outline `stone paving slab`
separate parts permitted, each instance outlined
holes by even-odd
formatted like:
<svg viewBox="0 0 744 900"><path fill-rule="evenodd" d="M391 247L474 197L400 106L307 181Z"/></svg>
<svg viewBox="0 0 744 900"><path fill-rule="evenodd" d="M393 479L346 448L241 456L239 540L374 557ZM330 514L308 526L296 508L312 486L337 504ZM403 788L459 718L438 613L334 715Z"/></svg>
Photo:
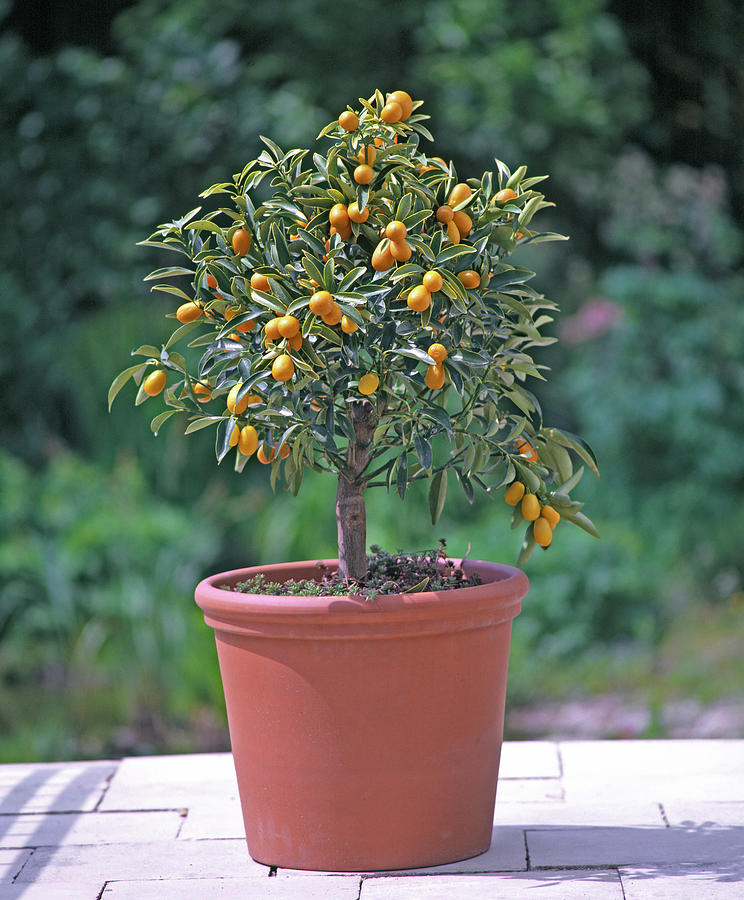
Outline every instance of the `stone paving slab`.
<svg viewBox="0 0 744 900"><path fill-rule="evenodd" d="M92 762L25 764L7 764L0 766L0 813L45 812L49 811L60 812L89 811L95 809L118 765L116 761L96 761Z"/></svg>
<svg viewBox="0 0 744 900"><path fill-rule="evenodd" d="M508 779L559 778L561 774L561 764L557 746L554 742L544 741L512 741L503 744L499 770L499 779Z"/></svg>
<svg viewBox="0 0 744 900"><path fill-rule="evenodd" d="M190 806L198 802L208 802L216 798L236 799L238 795L236 778L231 753L215 753L126 758L119 765L99 809L107 811L118 810L177 809Z"/></svg>
<svg viewBox="0 0 744 900"><path fill-rule="evenodd" d="M31 850L4 850L0 849L0 884L6 884L13 881L29 858L31 854Z"/></svg>
<svg viewBox="0 0 744 900"><path fill-rule="evenodd" d="M104 887L104 881L83 884L78 882L73 885L52 885L48 884L34 885L23 884L7 885L0 885L0 900L98 900Z"/></svg>
<svg viewBox="0 0 744 900"><path fill-rule="evenodd" d="M575 828L526 831L526 837L531 867L584 866L658 865L722 862L744 858L744 828L696 829L689 830L666 828L655 829L619 827Z"/></svg>
<svg viewBox="0 0 744 900"><path fill-rule="evenodd" d="M591 799L598 801L611 797L644 798L664 802L682 798L688 801L744 801L744 740L687 740L673 741L581 741L560 743L559 748L563 769L562 780L567 801Z"/></svg>
<svg viewBox="0 0 744 900"><path fill-rule="evenodd" d="M704 802L690 803L683 800L674 800L664 805L664 812L671 827L683 827L744 826L744 802Z"/></svg>
<svg viewBox="0 0 744 900"><path fill-rule="evenodd" d="M552 802L527 804L517 803L496 803L494 818L495 824L531 829L536 829L588 826L616 826L619 822L626 826L662 828L666 826L660 805L653 802L624 802L594 804L589 802L581 803Z"/></svg>
<svg viewBox="0 0 744 900"><path fill-rule="evenodd" d="M496 804L503 802L508 803L543 803L547 801L562 801L564 797L564 790L560 779L544 778L540 779L506 779L498 781Z"/></svg>
<svg viewBox="0 0 744 900"><path fill-rule="evenodd" d="M108 884L100 900L215 900L252 900L262 898L269 900L358 900L360 880L358 876L327 876L311 875L298 881L293 879L272 877L189 879L178 879L166 881L122 881Z"/></svg>
<svg viewBox="0 0 744 900"><path fill-rule="evenodd" d="M268 868L252 860L247 851L245 840L237 841L160 841L143 844L115 844L80 847L41 848L34 852L17 879L17 883L51 882L56 883L73 883L78 881L113 880L117 881L192 878L219 878L229 873L239 876L268 876Z"/></svg>
<svg viewBox="0 0 744 900"><path fill-rule="evenodd" d="M86 845L141 842L145 841L175 839L184 819L176 812L148 812L135 815L128 813L91 813L83 815L71 813L62 813L53 815L27 814L14 816L0 815L0 848L11 848L58 846L73 844Z"/></svg>
<svg viewBox="0 0 744 900"><path fill-rule="evenodd" d="M188 815L183 819L183 823L179 836L179 840L208 839L245 839L245 834L241 807L237 797L230 797L223 801L219 798L215 798L211 801L200 801L188 808Z"/></svg>
<svg viewBox="0 0 744 900"><path fill-rule="evenodd" d="M670 867L635 868L621 868L620 874L626 900L740 900L744 895L744 864L740 859L737 864L719 867L680 866Z"/></svg>
<svg viewBox="0 0 744 900"><path fill-rule="evenodd" d="M379 877L364 879L359 900L512 900L517 897L521 900L533 896L550 900L623 900L623 891L618 873L612 870L591 872L524 872L483 876L471 875L428 877Z"/></svg>

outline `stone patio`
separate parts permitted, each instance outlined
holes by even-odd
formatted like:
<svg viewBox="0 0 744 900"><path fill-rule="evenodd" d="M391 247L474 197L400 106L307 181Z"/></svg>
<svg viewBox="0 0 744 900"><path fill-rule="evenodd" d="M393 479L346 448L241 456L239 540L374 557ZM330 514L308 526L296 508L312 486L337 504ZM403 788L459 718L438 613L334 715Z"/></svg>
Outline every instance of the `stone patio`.
<svg viewBox="0 0 744 900"><path fill-rule="evenodd" d="M513 897L578 898L700 900L744 897L744 740L512 742L504 746L491 850L478 857L447 866L380 874L333 874L270 869L251 860L246 850L231 755L209 754L66 763L0 765L0 900L191 900L272 898L282 900L508 900Z"/></svg>

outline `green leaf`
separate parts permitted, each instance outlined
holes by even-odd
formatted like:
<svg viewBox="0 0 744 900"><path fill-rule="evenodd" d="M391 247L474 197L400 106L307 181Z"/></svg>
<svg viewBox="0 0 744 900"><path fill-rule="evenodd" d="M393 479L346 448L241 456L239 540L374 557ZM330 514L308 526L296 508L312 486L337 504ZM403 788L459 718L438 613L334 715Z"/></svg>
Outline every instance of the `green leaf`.
<svg viewBox="0 0 744 900"><path fill-rule="evenodd" d="M429 365L434 364L434 360L424 351L419 348L413 347L395 347L394 350L388 351L397 356L402 356L414 359L420 362L423 362Z"/></svg>
<svg viewBox="0 0 744 900"><path fill-rule="evenodd" d="M404 449L398 458L397 479L396 481L397 491L402 501L404 499L408 482L407 450Z"/></svg>
<svg viewBox="0 0 744 900"><path fill-rule="evenodd" d="M150 288L151 291L160 291L175 295L187 301L193 301L194 297L191 297L179 288L171 285L164 284L162 285L155 285Z"/></svg>
<svg viewBox="0 0 744 900"><path fill-rule="evenodd" d="M195 275L195 270L183 268L184 267L168 267L155 270L143 279L145 282L155 280L162 278L166 278L184 275Z"/></svg>
<svg viewBox="0 0 744 900"><path fill-rule="evenodd" d="M414 438L414 446L419 460L423 469L427 470L431 467L433 460L433 456L431 444L424 436L417 434Z"/></svg>
<svg viewBox="0 0 744 900"><path fill-rule="evenodd" d="M532 532L532 528L530 526L526 531L525 536L516 564L518 566L524 565L529 559L537 545Z"/></svg>
<svg viewBox="0 0 744 900"><path fill-rule="evenodd" d="M584 471L584 466L580 466L568 480L558 485L557 490L568 495L572 489L579 483Z"/></svg>
<svg viewBox="0 0 744 900"><path fill-rule="evenodd" d="M157 359L160 358L161 350L153 345L141 345L140 347L132 351L130 355L141 355Z"/></svg>
<svg viewBox="0 0 744 900"><path fill-rule="evenodd" d="M224 416L209 416L197 418L191 421L183 433L186 435L193 433L215 424L224 420Z"/></svg>
<svg viewBox="0 0 744 900"><path fill-rule="evenodd" d="M596 458L590 446L581 438L568 432L563 431L556 428L551 428L546 431L549 438L575 451L589 466L597 477L600 477Z"/></svg>
<svg viewBox="0 0 744 900"><path fill-rule="evenodd" d="M200 320L186 323L177 328L172 334L165 345L166 350L203 324Z"/></svg>
<svg viewBox="0 0 744 900"><path fill-rule="evenodd" d="M446 264L454 259L474 252L474 248L470 245L458 244L446 246L436 257L436 263L438 266Z"/></svg>
<svg viewBox="0 0 744 900"><path fill-rule="evenodd" d="M127 368L116 376L109 389L108 396L108 408L110 413L113 402L115 398L130 378L139 372L144 372L147 365L146 363L138 363L138 364Z"/></svg>
<svg viewBox="0 0 744 900"><path fill-rule="evenodd" d="M469 477L461 469L457 468L455 469L467 500L472 505L474 498L474 490Z"/></svg>
<svg viewBox="0 0 744 900"><path fill-rule="evenodd" d="M176 414L179 410L167 410L154 417L150 426L154 435L157 436L161 426L172 416Z"/></svg>
<svg viewBox="0 0 744 900"><path fill-rule="evenodd" d="M422 414L427 416L435 421L444 428L448 433L452 434L452 423L450 417L444 408L433 404L423 406L422 410Z"/></svg>
<svg viewBox="0 0 744 900"><path fill-rule="evenodd" d="M187 230L206 230L221 235L222 231L221 227L215 223L207 219L203 219L190 223L186 227Z"/></svg>
<svg viewBox="0 0 744 900"><path fill-rule="evenodd" d="M218 463L222 461L230 450L230 438L233 432L238 426L233 418L224 418L217 429L216 435L215 448Z"/></svg>
<svg viewBox="0 0 744 900"><path fill-rule="evenodd" d="M561 516L562 519L573 523L592 536L599 539L600 535L593 522L587 516L580 512L574 512L570 510L561 509Z"/></svg>

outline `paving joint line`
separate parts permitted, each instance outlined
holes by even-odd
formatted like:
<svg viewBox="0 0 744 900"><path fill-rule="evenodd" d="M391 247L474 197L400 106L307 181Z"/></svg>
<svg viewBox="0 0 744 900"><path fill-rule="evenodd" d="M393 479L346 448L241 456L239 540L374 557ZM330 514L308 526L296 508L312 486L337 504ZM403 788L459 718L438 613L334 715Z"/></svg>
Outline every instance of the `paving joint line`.
<svg viewBox="0 0 744 900"><path fill-rule="evenodd" d="M119 760L113 771L107 776L99 798L92 811L98 811L100 806L104 799L109 789L111 783L121 764L121 760Z"/></svg>
<svg viewBox="0 0 744 900"><path fill-rule="evenodd" d="M36 852L36 848L30 848L31 852L29 854L27 858L23 863L18 871L13 877L10 883L15 884L25 868L28 863ZM28 848L21 848L24 849L30 849Z"/></svg>
<svg viewBox="0 0 744 900"><path fill-rule="evenodd" d="M528 871L532 869L529 850L527 835L529 829L523 829L523 838L525 851L526 869Z"/></svg>
<svg viewBox="0 0 744 900"><path fill-rule="evenodd" d="M618 879L621 889L622 896L623 900L627 900L625 891L625 887L621 873L618 866L615 871L617 872Z"/></svg>
<svg viewBox="0 0 744 900"><path fill-rule="evenodd" d="M672 828L668 818L663 804L659 801L658 805L661 816L666 828Z"/></svg>

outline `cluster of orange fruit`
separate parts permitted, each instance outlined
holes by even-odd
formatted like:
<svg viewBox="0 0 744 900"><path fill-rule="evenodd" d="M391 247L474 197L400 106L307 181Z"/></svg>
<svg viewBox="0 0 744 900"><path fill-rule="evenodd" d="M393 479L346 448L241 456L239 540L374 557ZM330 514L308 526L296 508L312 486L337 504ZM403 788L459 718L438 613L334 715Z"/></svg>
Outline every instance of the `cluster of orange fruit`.
<svg viewBox="0 0 744 900"><path fill-rule="evenodd" d="M246 424L241 427L237 423L230 434L230 447L237 446L240 453L246 456L250 456L258 449L257 458L261 463L267 464L273 461L276 455L276 448L263 441L259 447L258 432L252 424ZM239 400L238 396L242 387L242 382L238 382L231 389L227 396L226 405L229 412L236 416L241 416L250 406L258 406L263 402L261 396L256 394L246 394ZM287 444L283 444L279 452L279 458L284 459L290 454L290 448Z"/></svg>
<svg viewBox="0 0 744 900"><path fill-rule="evenodd" d="M526 487L522 482L514 481L507 489L505 493L505 500L509 505L514 506L521 502L520 510L523 518L532 523L532 528L534 539L540 546L545 547L549 546L552 540L552 533L561 518L560 513L548 504L541 504L535 493L527 492Z"/></svg>

